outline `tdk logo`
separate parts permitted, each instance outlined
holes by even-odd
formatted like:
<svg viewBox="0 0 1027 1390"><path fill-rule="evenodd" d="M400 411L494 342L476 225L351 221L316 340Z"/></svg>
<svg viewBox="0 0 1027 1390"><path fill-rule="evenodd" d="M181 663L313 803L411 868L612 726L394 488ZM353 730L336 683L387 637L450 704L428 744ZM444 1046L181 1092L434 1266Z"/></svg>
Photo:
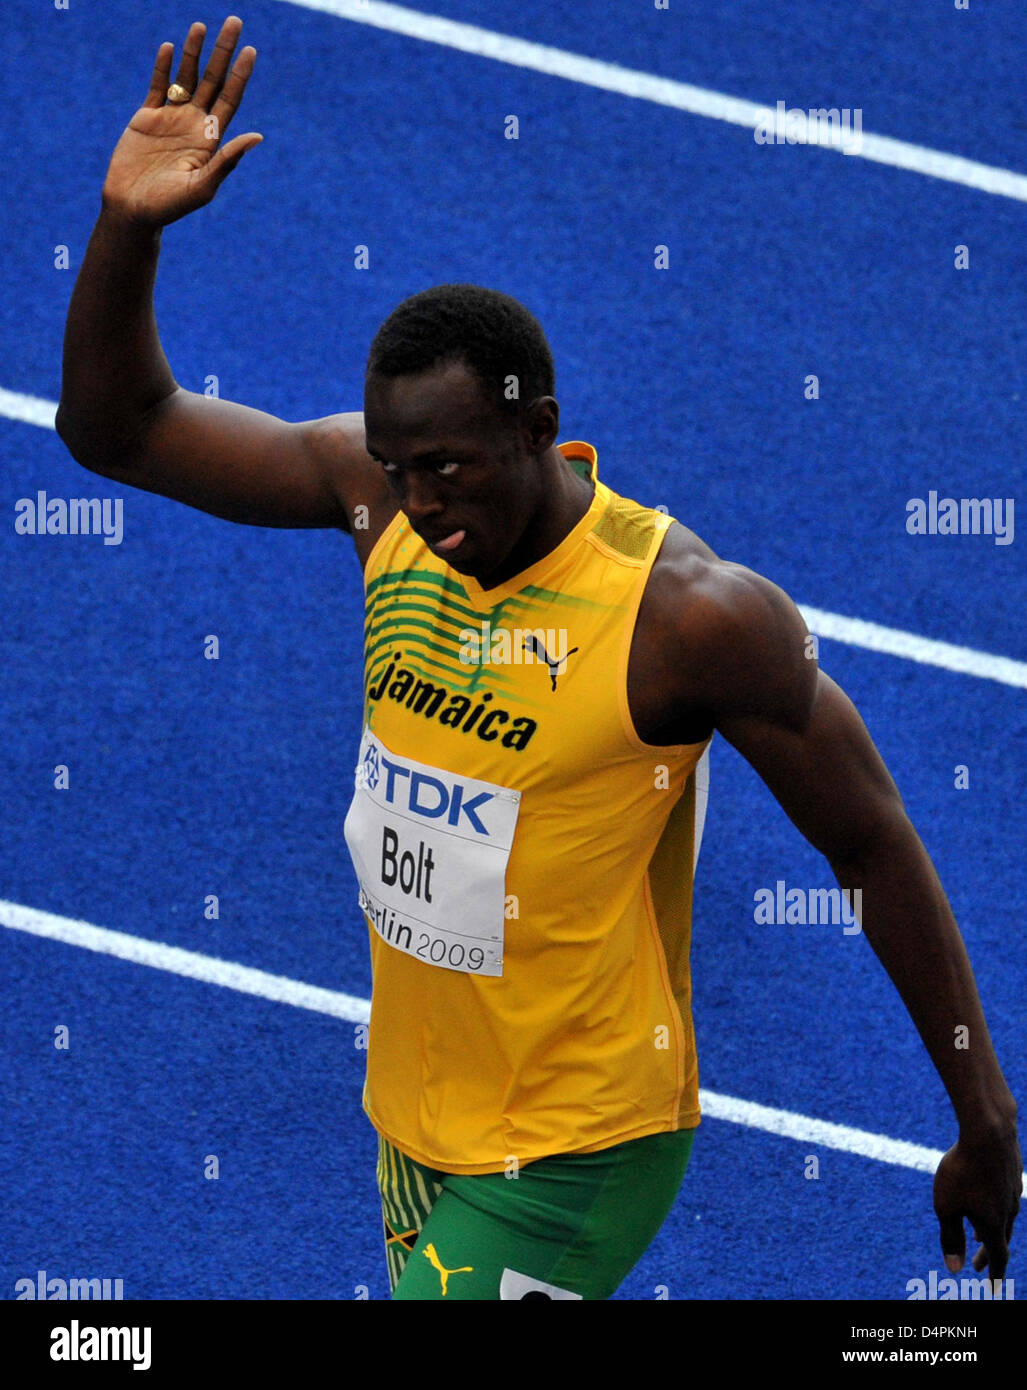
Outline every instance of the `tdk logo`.
<svg viewBox="0 0 1027 1390"><path fill-rule="evenodd" d="M490 833L478 815L478 809L494 798L494 793L483 792L464 801L465 786L455 781L451 789L442 781L425 773L402 767L383 755L380 763L385 772L385 800L389 805L405 802L407 811L426 818L437 819L445 816L450 826L457 827L461 816L465 816L476 832L487 837ZM399 785L400 779L410 779Z"/></svg>

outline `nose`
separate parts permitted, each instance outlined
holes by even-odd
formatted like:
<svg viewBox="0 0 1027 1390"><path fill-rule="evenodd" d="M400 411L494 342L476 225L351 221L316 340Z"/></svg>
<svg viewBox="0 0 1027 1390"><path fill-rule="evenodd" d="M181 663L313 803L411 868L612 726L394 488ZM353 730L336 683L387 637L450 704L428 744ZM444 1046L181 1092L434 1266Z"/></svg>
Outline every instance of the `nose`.
<svg viewBox="0 0 1027 1390"><path fill-rule="evenodd" d="M444 507L427 470L415 468L404 471L402 486L402 508L415 528L424 519L440 513Z"/></svg>

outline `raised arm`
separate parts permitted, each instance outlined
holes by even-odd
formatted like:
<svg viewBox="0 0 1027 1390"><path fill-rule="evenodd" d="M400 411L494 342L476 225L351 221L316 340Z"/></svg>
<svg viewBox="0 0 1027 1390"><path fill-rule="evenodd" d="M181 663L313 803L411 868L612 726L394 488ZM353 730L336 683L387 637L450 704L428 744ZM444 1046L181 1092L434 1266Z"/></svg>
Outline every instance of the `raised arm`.
<svg viewBox="0 0 1027 1390"><path fill-rule="evenodd" d="M863 932L898 990L948 1091L959 1125L959 1140L939 1165L933 1194L948 1268L959 1269L965 1256L964 1216L970 1219L983 1246L974 1259L976 1269L990 1263L991 1278L1003 1277L1021 1188L1021 1161L1016 1132L1016 1106L995 1056L965 946L934 866L907 815L897 789L853 704L809 654L807 629L795 605L779 588L740 566L702 560L695 563L675 627L697 674L687 697L756 769L799 830L828 860L842 888L861 891ZM969 1047L956 1047L957 1028L968 1028Z"/></svg>
<svg viewBox="0 0 1027 1390"><path fill-rule="evenodd" d="M257 54L247 47L231 63L242 25L234 15L226 20L201 78L198 72L206 28L198 22L190 28L174 81L193 96L180 104L167 104L173 52L171 43L160 45L147 97L118 141L103 188L102 208L74 288L65 333L62 390L56 425L71 454L87 468L130 485L156 492L234 521L268 526L333 527L351 530L354 506L368 506L361 523L378 528L396 507L379 469L364 451L362 414L354 412L294 425L236 403L201 396L178 387L161 345L152 301L163 227L210 202L224 178L263 137L251 131L223 144L222 138L240 103Z"/></svg>

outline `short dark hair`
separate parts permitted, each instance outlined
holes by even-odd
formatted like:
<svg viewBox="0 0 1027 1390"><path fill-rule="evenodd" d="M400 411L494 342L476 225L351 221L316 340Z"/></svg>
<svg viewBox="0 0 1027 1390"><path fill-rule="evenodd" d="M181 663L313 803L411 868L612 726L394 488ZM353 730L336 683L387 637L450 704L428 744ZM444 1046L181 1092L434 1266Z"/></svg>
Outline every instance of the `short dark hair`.
<svg viewBox="0 0 1027 1390"><path fill-rule="evenodd" d="M447 283L419 292L400 303L378 329L369 351L366 375L393 377L417 372L460 360L476 375L501 412L517 417L530 400L555 393L554 361L541 325L522 303L503 293L468 283ZM517 397L509 398L506 380L512 376L517 380Z"/></svg>

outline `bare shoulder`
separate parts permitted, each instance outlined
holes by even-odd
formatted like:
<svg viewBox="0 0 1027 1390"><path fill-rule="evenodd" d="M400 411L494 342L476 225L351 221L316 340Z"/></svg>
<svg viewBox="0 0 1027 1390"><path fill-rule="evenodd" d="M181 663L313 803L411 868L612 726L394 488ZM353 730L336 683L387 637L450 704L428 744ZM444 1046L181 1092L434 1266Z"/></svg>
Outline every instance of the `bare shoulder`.
<svg viewBox="0 0 1027 1390"><path fill-rule="evenodd" d="M328 466L339 460L350 467L359 465L365 460L374 461L366 454L363 413L351 410L306 421L302 426L309 446Z"/></svg>
<svg viewBox="0 0 1027 1390"><path fill-rule="evenodd" d="M807 628L796 605L778 585L743 565L721 559L693 532L676 522L671 525L652 570L639 611L630 669L637 690L644 683L660 692L665 717L649 727L686 727L692 735L708 733L722 718L742 712L767 712L777 706L795 711L812 704L817 663L809 658Z"/></svg>
<svg viewBox="0 0 1027 1390"><path fill-rule="evenodd" d="M397 511L396 500L384 477L381 467L366 451L363 412L354 411L336 414L308 421L303 425L305 444L325 480L341 502L361 565L365 564L372 548Z"/></svg>
<svg viewBox="0 0 1027 1390"><path fill-rule="evenodd" d="M721 559L699 536L676 521L671 525L652 570L644 599L658 621L672 625L675 631L705 645L737 640L744 635L748 639L776 644L796 620L806 631L795 604L783 590L767 578L741 564Z"/></svg>

